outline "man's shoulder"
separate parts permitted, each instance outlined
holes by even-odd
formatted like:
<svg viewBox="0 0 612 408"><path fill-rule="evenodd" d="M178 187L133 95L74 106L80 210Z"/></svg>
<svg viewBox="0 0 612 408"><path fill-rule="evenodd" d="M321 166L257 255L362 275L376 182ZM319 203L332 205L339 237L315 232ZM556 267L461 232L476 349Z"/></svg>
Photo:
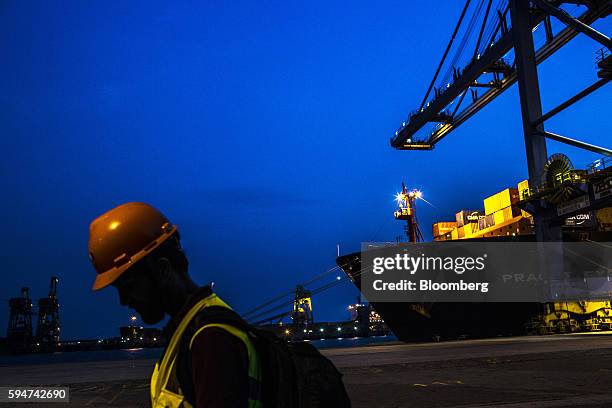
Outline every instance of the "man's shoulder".
<svg viewBox="0 0 612 408"><path fill-rule="evenodd" d="M222 328L218 327L209 327L204 330L201 330L194 333L189 340L190 349L201 349L209 351L224 349L222 350L228 349L245 348L241 340Z"/></svg>
<svg viewBox="0 0 612 408"><path fill-rule="evenodd" d="M215 306L204 308L197 313L190 322L184 334L183 339L192 344L195 336L199 337L204 335L216 338L233 339L238 339L227 330L216 325L226 325L242 331L249 331L249 325L234 311L225 307ZM206 327L211 325L211 327Z"/></svg>
<svg viewBox="0 0 612 408"><path fill-rule="evenodd" d="M216 305L218 306L212 306L206 307L196 313L196 314L190 323L190 325L197 329L210 324L219 324L228 325L238 329L246 331L251 326L236 312L228 307Z"/></svg>

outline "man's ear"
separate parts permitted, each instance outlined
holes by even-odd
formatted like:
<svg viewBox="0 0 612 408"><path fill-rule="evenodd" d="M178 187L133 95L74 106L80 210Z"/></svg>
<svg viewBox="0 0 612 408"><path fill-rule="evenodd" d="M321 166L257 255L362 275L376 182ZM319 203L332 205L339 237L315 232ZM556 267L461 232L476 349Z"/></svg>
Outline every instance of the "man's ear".
<svg viewBox="0 0 612 408"><path fill-rule="evenodd" d="M173 273L172 268L170 261L166 258L165 257L161 257L157 259L157 269L159 270L161 281L165 281L170 279L172 274Z"/></svg>

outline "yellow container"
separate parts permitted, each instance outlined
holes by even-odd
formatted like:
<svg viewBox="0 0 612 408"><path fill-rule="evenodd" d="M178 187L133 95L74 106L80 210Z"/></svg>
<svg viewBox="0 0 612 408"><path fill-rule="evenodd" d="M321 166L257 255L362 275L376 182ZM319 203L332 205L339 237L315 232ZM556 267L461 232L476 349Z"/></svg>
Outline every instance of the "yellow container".
<svg viewBox="0 0 612 408"><path fill-rule="evenodd" d="M512 211L512 207L505 207L507 208L503 208L504 220L510 220L513 218Z"/></svg>
<svg viewBox="0 0 612 408"><path fill-rule="evenodd" d="M455 222L440 222L433 224L433 235L434 237L441 236L449 232L453 229L457 227L457 223Z"/></svg>
<svg viewBox="0 0 612 408"><path fill-rule="evenodd" d="M519 182L517 188L518 186L519 199L522 200L524 199L526 191L524 191L529 189L529 182L528 180L524 180L520 182Z"/></svg>
<svg viewBox="0 0 612 408"><path fill-rule="evenodd" d="M458 228L457 230L456 228L451 231L451 238L452 240L456 240L459 239L458 232Z"/></svg>
<svg viewBox="0 0 612 408"><path fill-rule="evenodd" d="M464 232L464 236L465 238L469 238L476 230L478 225L477 223L467 223L469 224L465 224L463 228Z"/></svg>
<svg viewBox="0 0 612 408"><path fill-rule="evenodd" d="M501 208L499 202L499 198L497 194L493 195L484 199L484 204L485 214L487 215L492 214L500 208Z"/></svg>
<svg viewBox="0 0 612 408"><path fill-rule="evenodd" d="M484 200L485 214L491 214L504 208L510 206L518 201L518 190L515 188L508 188L489 197Z"/></svg>
<svg viewBox="0 0 612 408"><path fill-rule="evenodd" d="M503 209L501 210L496 211L493 213L494 219L494 225L498 225L504 222L505 220L505 215Z"/></svg>
<svg viewBox="0 0 612 408"><path fill-rule="evenodd" d="M500 196L500 202L501 208L509 207L510 206L518 201L518 190L515 188L508 188L497 194Z"/></svg>

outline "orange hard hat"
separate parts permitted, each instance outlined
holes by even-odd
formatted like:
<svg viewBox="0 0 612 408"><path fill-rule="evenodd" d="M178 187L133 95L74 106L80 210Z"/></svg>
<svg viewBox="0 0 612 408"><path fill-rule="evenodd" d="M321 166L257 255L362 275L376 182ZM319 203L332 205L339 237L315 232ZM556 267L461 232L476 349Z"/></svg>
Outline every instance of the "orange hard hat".
<svg viewBox="0 0 612 408"><path fill-rule="evenodd" d="M155 249L177 231L177 227L171 224L167 218L158 210L148 204L139 202L129 202L114 208L98 217L90 224L88 249L90 258L98 274L93 285L93 290L98 290L107 286L113 282L132 265Z"/></svg>

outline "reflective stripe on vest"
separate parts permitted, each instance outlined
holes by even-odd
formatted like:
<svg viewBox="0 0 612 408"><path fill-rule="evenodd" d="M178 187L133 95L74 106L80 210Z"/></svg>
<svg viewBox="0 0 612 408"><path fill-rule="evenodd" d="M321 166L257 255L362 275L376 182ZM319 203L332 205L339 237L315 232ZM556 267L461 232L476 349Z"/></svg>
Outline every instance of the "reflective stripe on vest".
<svg viewBox="0 0 612 408"><path fill-rule="evenodd" d="M206 307L219 306L232 309L217 296L213 294L196 303L187 313L176 329L166 348L162 359L156 363L151 379L150 387L152 408L192 408L191 404L185 400L179 385L176 373L176 361L181 339L189 324L198 313ZM203 330L210 327L219 327L241 340L245 345L248 355L249 395L248 408L262 408L261 399L261 374L258 356L251 341L245 332L232 326L224 324L208 324L198 329L190 340L189 347L190 349L195 337Z"/></svg>

